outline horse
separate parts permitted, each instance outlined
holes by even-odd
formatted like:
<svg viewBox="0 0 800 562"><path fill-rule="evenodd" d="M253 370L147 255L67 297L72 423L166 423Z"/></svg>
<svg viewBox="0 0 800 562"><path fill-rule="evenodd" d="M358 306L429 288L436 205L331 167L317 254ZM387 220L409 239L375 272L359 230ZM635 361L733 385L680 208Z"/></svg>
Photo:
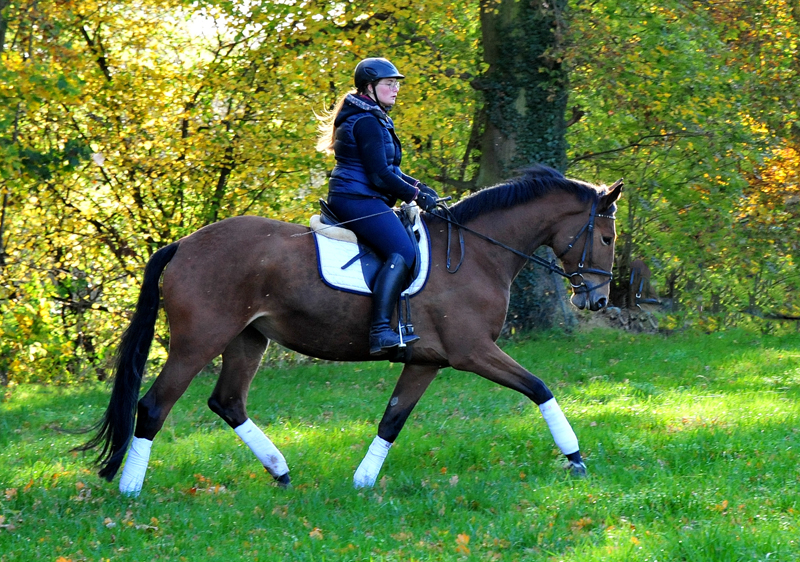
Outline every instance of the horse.
<svg viewBox="0 0 800 562"><path fill-rule="evenodd" d="M539 246L551 246L564 269L553 262L545 265L569 279L572 289L571 302L579 309L599 310L606 306L614 256L616 202L622 191L621 179L610 188L568 178L550 168L538 166L507 182L477 191L439 213L420 213L430 233L430 275L424 290L413 297L414 324L420 340L397 356L371 356L368 343L372 298L333 289L322 282L316 264L315 244L306 226L255 216L232 217L209 225L156 251L147 262L135 311L117 349L114 380L107 409L101 419L89 429L95 435L76 451L100 450L95 462L100 477L112 482L128 452L119 486L123 495L136 496L141 492L153 441L169 413L195 376L215 357L222 355L221 371L207 406L224 420L246 444L280 486L291 486L287 461L265 433L249 418L246 406L248 390L271 340L304 356L347 362L390 360L404 364L375 436L353 478L355 488L373 487L388 452L418 401L443 367L471 372L524 395L538 406L559 449L566 457L564 468L576 478L587 475L576 435L548 386L502 351L496 343L504 323L512 281ZM144 395L138 397L161 302L166 313L170 331L168 356L160 372ZM450 227L461 230L461 267L450 268Z"/></svg>
<svg viewBox="0 0 800 562"><path fill-rule="evenodd" d="M629 280L627 300L628 308L635 309L642 309L642 305L660 305L661 303L655 290L651 284L651 272L649 268L642 259L635 259L631 264L631 272Z"/></svg>

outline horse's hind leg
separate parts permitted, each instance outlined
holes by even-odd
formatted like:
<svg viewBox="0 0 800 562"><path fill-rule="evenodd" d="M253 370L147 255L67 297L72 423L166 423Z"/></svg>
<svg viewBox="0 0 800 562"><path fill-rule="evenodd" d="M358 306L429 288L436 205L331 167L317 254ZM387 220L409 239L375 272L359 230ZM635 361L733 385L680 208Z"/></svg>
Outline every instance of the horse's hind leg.
<svg viewBox="0 0 800 562"><path fill-rule="evenodd" d="M222 354L222 370L214 391L208 401L209 408L221 417L250 448L265 468L281 486L288 486L290 482L288 466L283 456L271 441L253 422L247 415L246 406L247 397L250 385L257 371L269 341L259 331L252 327L247 327L235 338L230 343Z"/></svg>
<svg viewBox="0 0 800 562"><path fill-rule="evenodd" d="M359 488L373 486L391 446L399 434L413 409L432 381L438 373L438 367L427 365L418 365L406 364L398 381L379 425L378 434L371 444L365 457L354 474L354 487Z"/></svg>
<svg viewBox="0 0 800 562"><path fill-rule="evenodd" d="M143 397L138 401L136 424L134 434L119 483L121 493L135 496L140 493L149 461L151 447L154 439L172 408L196 375L215 355L210 353L205 355L182 352L174 347L170 352L167 360L159 375Z"/></svg>

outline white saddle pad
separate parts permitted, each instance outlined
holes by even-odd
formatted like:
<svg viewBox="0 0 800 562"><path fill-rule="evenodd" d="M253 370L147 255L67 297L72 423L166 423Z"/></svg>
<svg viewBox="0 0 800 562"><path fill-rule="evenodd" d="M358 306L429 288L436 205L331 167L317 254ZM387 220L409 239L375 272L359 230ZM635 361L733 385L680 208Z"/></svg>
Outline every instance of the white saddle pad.
<svg viewBox="0 0 800 562"><path fill-rule="evenodd" d="M319 273L322 279L326 284L334 288L353 293L368 295L373 294L365 280L359 259L354 261L345 269L341 269L361 252L357 243L329 238L315 231L314 236L317 248ZM419 245L420 249L420 266L419 273L410 286L403 294L412 296L421 291L426 283L430 268L430 243L427 228L421 220L417 220L414 228L420 235Z"/></svg>

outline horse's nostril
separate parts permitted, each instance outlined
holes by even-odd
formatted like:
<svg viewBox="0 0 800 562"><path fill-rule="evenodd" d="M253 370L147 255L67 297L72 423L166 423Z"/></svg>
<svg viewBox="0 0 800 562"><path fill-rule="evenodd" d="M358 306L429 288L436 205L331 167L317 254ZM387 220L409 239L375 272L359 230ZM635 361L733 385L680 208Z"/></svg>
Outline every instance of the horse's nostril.
<svg viewBox="0 0 800 562"><path fill-rule="evenodd" d="M601 309L606 307L608 299L606 297L602 297L597 300L598 309Z"/></svg>

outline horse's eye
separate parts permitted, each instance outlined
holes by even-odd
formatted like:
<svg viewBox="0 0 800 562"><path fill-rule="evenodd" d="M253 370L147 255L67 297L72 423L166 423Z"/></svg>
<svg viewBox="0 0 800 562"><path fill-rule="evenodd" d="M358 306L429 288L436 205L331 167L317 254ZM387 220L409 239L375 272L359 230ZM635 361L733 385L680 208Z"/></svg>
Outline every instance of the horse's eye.
<svg viewBox="0 0 800 562"><path fill-rule="evenodd" d="M613 242L613 237L606 236L602 236L601 238L601 242L604 246L608 246L612 244Z"/></svg>

